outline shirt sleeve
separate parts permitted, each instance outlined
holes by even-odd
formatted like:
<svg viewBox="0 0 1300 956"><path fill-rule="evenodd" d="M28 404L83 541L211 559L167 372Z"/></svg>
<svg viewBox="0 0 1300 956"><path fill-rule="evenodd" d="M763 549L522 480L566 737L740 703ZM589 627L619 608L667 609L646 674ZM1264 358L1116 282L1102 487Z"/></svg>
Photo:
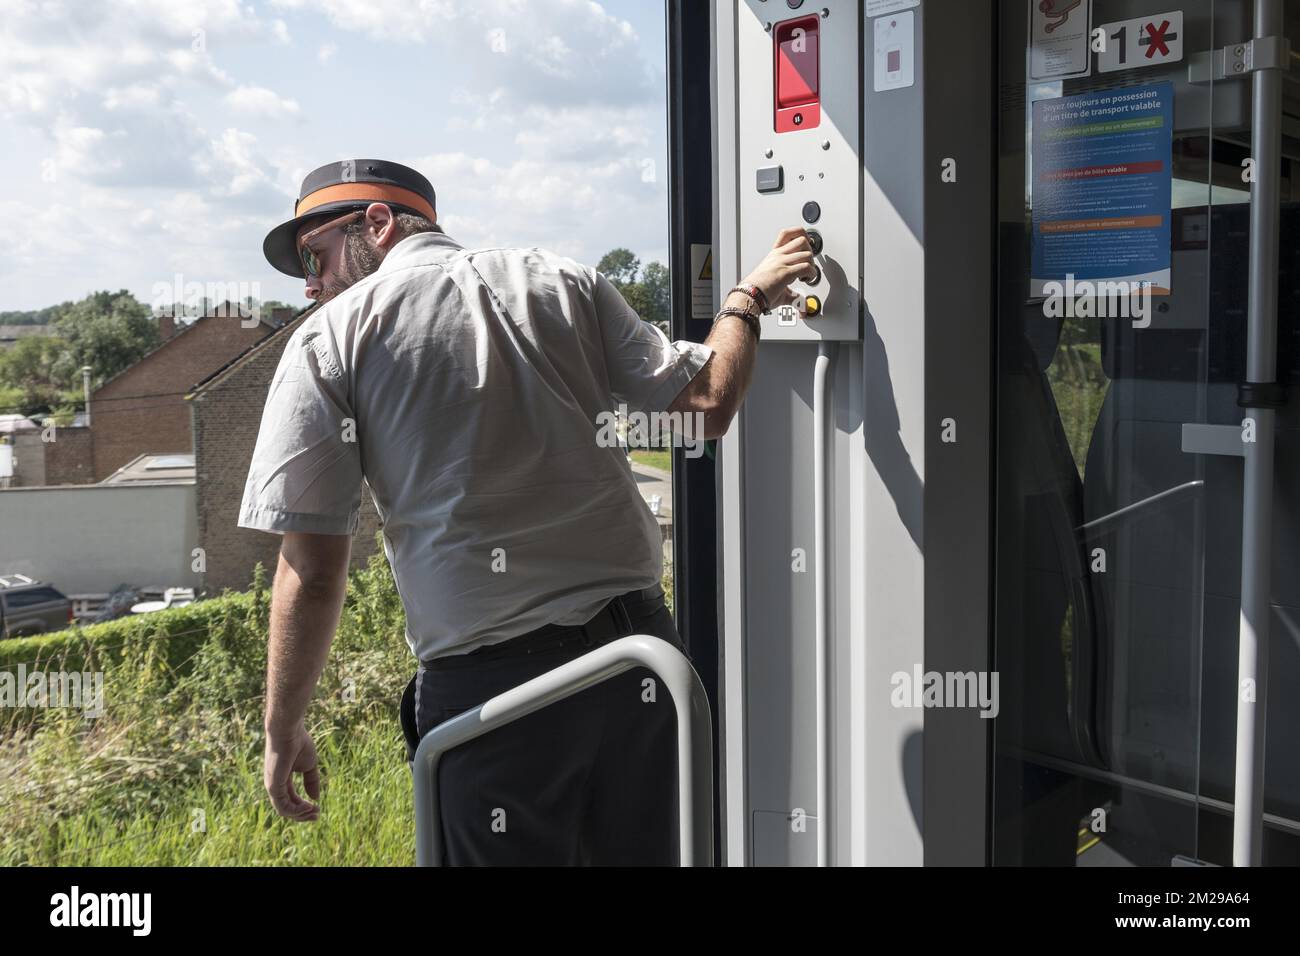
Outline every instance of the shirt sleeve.
<svg viewBox="0 0 1300 956"><path fill-rule="evenodd" d="M657 326L642 320L608 279L602 274L593 270L595 277L593 296L603 341L610 386L613 397L632 411L664 412L682 390L706 364L713 350L706 345L684 341L671 341Z"/></svg>
<svg viewBox="0 0 1300 956"><path fill-rule="evenodd" d="M237 524L242 527L277 533L298 532L329 534L352 534L357 530L363 477L355 416L348 404L346 376L336 348L325 331L299 329L287 344L269 390Z"/></svg>

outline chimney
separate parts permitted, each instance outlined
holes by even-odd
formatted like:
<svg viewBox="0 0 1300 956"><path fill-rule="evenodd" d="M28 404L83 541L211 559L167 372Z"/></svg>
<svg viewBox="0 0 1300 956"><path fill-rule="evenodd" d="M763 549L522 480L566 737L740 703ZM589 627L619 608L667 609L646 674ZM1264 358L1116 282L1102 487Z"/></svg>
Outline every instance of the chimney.
<svg viewBox="0 0 1300 956"><path fill-rule="evenodd" d="M165 341L172 337L175 333L175 321L172 313L160 313L158 317L158 328L160 341Z"/></svg>
<svg viewBox="0 0 1300 956"><path fill-rule="evenodd" d="M282 326L292 320L299 310L292 307L278 307L272 309L271 316L271 323L277 328Z"/></svg>

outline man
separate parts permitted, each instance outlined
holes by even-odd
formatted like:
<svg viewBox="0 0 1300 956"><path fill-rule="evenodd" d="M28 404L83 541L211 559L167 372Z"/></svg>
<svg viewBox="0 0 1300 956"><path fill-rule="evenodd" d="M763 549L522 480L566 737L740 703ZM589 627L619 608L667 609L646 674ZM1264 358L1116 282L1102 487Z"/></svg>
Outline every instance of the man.
<svg viewBox="0 0 1300 956"><path fill-rule="evenodd" d="M384 546L407 615L407 642L421 664L402 704L409 756L421 736L446 719L610 640L633 633L651 633L684 650L661 594L661 538L617 442L599 442L601 416L622 403L633 411L678 413L703 423L701 439L723 435L743 398L755 362L759 311L792 301L789 282L808 272L813 253L802 229L786 230L740 291L732 292L704 345L672 341L637 316L603 275L543 249L464 249L438 227L434 189L421 174L392 162L358 159L321 167L305 178L293 218L270 232L263 246L267 259L281 272L305 278L307 296L322 304L292 333L271 387L241 509L240 524L284 535L272 600L266 714L265 784L276 811L299 822L319 817L320 773L304 718L338 624L364 477L383 523ZM448 753L439 768L446 863L672 863L676 861L675 718L668 694L646 695L640 668L553 705ZM293 784L300 773L307 800Z"/></svg>

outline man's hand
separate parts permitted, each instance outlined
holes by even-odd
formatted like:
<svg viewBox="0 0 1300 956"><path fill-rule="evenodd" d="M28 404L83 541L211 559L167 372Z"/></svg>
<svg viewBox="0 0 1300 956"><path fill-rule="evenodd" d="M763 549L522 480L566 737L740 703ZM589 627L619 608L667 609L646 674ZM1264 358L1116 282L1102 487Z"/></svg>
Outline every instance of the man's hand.
<svg viewBox="0 0 1300 956"><path fill-rule="evenodd" d="M264 783L277 812L296 821L314 821L320 808L298 796L291 775L302 772L304 786L311 799L319 799L320 779L314 745L305 728L305 717L337 627L345 591L351 536L289 533L284 538L272 593L265 718L266 741Z"/></svg>
<svg viewBox="0 0 1300 956"><path fill-rule="evenodd" d="M320 810L318 805L302 798L294 787L293 775L301 772L303 787L311 800L320 800L321 780L314 743L302 724L282 737L267 732L264 767L264 785L278 814L298 822L314 822L319 816Z"/></svg>
<svg viewBox="0 0 1300 956"><path fill-rule="evenodd" d="M669 413L698 414L703 415L704 431L696 438L715 439L724 435L747 393L757 352L754 336L741 319L733 319L725 322L717 321L705 342L714 351L709 360L669 406ZM800 277L810 277L814 258L810 241L803 227L790 227L780 232L772 249L742 283L755 286L766 296L769 308L773 310L796 301L797 295L789 284ZM732 292L724 301L724 306L747 310L754 308L750 300L743 292Z"/></svg>
<svg viewBox="0 0 1300 956"><path fill-rule="evenodd" d="M752 272L746 278L743 284L757 286L767 298L769 306L773 310L781 306L795 301L797 296L789 287L791 282L801 277L810 275L813 262L812 246L805 230L799 226L781 230L772 249Z"/></svg>

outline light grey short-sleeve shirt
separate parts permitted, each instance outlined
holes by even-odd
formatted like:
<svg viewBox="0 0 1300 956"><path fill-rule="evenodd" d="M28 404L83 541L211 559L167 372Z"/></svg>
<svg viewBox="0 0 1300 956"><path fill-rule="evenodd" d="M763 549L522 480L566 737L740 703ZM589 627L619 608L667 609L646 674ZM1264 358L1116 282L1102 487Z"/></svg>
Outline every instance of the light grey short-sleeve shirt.
<svg viewBox="0 0 1300 956"><path fill-rule="evenodd" d="M290 338L270 388L238 524L271 532L354 533L364 478L384 525L384 545L406 611L408 644L422 661L505 640L549 623L583 624L612 596L658 582L663 565L659 531L620 448L598 440L608 413L623 403L630 411L663 412L712 353L705 345L673 341L639 318L603 274L544 249L465 249L445 234L427 233L402 239L373 273L308 316Z"/></svg>

